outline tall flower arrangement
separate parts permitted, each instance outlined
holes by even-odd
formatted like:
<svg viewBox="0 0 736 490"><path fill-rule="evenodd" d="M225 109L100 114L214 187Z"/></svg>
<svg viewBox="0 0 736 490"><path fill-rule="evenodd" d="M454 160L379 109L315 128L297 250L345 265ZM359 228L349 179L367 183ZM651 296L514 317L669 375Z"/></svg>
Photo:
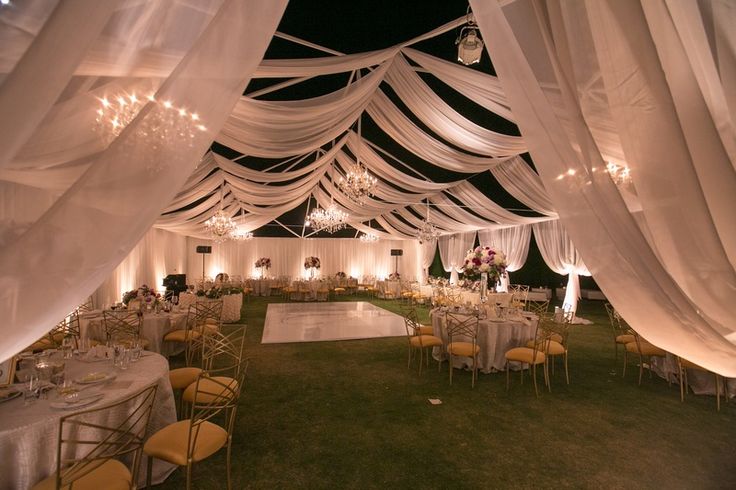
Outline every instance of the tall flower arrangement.
<svg viewBox="0 0 736 490"><path fill-rule="evenodd" d="M127 306L132 300L137 299L141 300L141 306L148 305L153 306L161 302L161 295L147 285L143 284L137 289L125 292L122 299L124 304Z"/></svg>
<svg viewBox="0 0 736 490"><path fill-rule="evenodd" d="M321 265L320 260L318 257L311 256L305 258L304 267L306 269L314 268L315 269L320 269Z"/></svg>
<svg viewBox="0 0 736 490"><path fill-rule="evenodd" d="M468 251L463 264L463 273L466 278L473 279L479 279L482 273L486 273L488 277L488 286L492 287L499 281L501 276L505 273L507 265L505 255L502 251L494 249L490 247L483 247L479 246L472 250Z"/></svg>
<svg viewBox="0 0 736 490"><path fill-rule="evenodd" d="M255 263L255 267L263 269L263 268L268 269L271 267L271 259L267 257L263 257L258 259Z"/></svg>

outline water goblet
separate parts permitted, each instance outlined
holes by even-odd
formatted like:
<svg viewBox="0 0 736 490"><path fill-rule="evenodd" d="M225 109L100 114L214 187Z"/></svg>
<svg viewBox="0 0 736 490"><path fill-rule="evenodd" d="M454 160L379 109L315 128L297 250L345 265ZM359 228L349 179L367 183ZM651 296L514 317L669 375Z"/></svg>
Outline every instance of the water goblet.
<svg viewBox="0 0 736 490"><path fill-rule="evenodd" d="M142 349L139 341L135 340L132 344L130 351L130 361L133 362L137 362L140 358Z"/></svg>
<svg viewBox="0 0 736 490"><path fill-rule="evenodd" d="M38 374L34 372L29 372L25 375L24 384L24 405L28 405L34 402L39 398L40 392L40 380Z"/></svg>
<svg viewBox="0 0 736 490"><path fill-rule="evenodd" d="M62 353L62 359L73 359L73 338L67 335L62 341L62 347L61 345Z"/></svg>

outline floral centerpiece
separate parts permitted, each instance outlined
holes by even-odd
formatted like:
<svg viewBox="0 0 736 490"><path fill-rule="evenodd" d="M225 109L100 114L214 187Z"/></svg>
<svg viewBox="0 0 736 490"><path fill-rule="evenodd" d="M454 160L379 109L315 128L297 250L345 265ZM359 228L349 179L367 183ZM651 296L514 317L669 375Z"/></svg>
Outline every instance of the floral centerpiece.
<svg viewBox="0 0 736 490"><path fill-rule="evenodd" d="M208 289L200 288L196 290L196 295L200 297L205 297L209 299L216 299L220 298L223 294L222 288L216 286Z"/></svg>
<svg viewBox="0 0 736 490"><path fill-rule="evenodd" d="M389 279L392 280L400 280L400 273L396 272L394 272L389 275Z"/></svg>
<svg viewBox="0 0 736 490"><path fill-rule="evenodd" d="M304 267L305 269L309 269L311 268L316 269L320 269L321 265L320 260L318 257L311 256L305 258Z"/></svg>
<svg viewBox="0 0 736 490"><path fill-rule="evenodd" d="M338 279L345 279L347 276L345 272L339 271L341 272L337 272L335 276Z"/></svg>
<svg viewBox="0 0 736 490"><path fill-rule="evenodd" d="M440 287L449 285L449 280L443 277L437 277L429 276L428 279L428 284L436 286L440 286Z"/></svg>
<svg viewBox="0 0 736 490"><path fill-rule="evenodd" d="M271 266L271 259L267 257L260 257L255 263L255 268L259 268L260 272L261 278L263 278L265 274L265 270L269 269Z"/></svg>
<svg viewBox="0 0 736 490"><path fill-rule="evenodd" d="M255 267L263 269L263 268L268 269L271 267L271 259L267 257L263 257L258 259L255 263Z"/></svg>
<svg viewBox="0 0 736 490"><path fill-rule="evenodd" d="M134 300L139 300L142 306L144 306L150 309L161 304L161 295L145 284L138 288L124 293L122 300L126 307Z"/></svg>
<svg viewBox="0 0 736 490"><path fill-rule="evenodd" d="M490 289L494 287L506 270L507 265L505 255L502 251L494 249L490 247L483 247L479 246L472 250L468 251L463 264L463 273L466 279L479 280L482 274L487 274L487 284Z"/></svg>

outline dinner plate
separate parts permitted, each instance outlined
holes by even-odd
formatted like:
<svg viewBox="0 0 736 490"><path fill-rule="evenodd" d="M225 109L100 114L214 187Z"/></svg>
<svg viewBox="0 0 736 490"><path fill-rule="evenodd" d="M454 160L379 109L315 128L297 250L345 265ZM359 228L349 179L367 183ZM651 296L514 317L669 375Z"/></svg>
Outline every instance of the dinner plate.
<svg viewBox="0 0 736 490"><path fill-rule="evenodd" d="M22 392L18 390L8 389L4 389L0 390L0 403L12 400L12 399L16 398L22 394Z"/></svg>
<svg viewBox="0 0 736 490"><path fill-rule="evenodd" d="M115 373L103 372L92 372L73 380L79 384L94 384L109 381L115 377Z"/></svg>
<svg viewBox="0 0 736 490"><path fill-rule="evenodd" d="M102 399L105 395L102 393L95 393L97 394L81 397L74 402L60 401L50 403L50 406L55 409L66 410L71 410L87 406L92 404Z"/></svg>

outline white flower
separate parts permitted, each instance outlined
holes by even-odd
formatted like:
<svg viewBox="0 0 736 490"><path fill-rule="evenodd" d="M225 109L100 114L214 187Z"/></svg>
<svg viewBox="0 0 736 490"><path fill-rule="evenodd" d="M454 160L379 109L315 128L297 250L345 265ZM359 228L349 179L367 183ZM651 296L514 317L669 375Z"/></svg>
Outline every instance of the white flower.
<svg viewBox="0 0 736 490"><path fill-rule="evenodd" d="M490 270L490 266L489 264L484 262L479 267L480 272L487 272Z"/></svg>
<svg viewBox="0 0 736 490"><path fill-rule="evenodd" d="M495 265L500 266L505 264L505 259L502 254L498 254L494 257L494 261Z"/></svg>

